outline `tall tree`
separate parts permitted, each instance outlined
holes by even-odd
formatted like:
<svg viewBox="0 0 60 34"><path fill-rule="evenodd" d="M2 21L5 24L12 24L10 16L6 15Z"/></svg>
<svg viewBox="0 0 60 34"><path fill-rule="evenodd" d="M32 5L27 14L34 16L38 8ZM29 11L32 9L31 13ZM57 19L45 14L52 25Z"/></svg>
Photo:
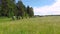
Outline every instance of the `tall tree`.
<svg viewBox="0 0 60 34"><path fill-rule="evenodd" d="M25 8L24 10L25 5L21 2L23 1L18 1L17 6L19 10L17 15L22 17L22 19L25 15Z"/></svg>
<svg viewBox="0 0 60 34"><path fill-rule="evenodd" d="M1 0L0 5L0 16L4 16L11 17L14 19L13 15L14 16L16 16L18 20L19 18L20 20L20 17L24 18L22 17L28 17L26 16L32 17L34 13L33 12L33 8L28 6L26 7L21 0L18 1L18 3L15 2L15 0Z"/></svg>
<svg viewBox="0 0 60 34"><path fill-rule="evenodd" d="M7 5L7 0L2 0L2 9L1 14L2 16L6 16L7 12L8 7L7 9L8 6Z"/></svg>
<svg viewBox="0 0 60 34"><path fill-rule="evenodd" d="M1 5L0 7L0 17L1 15Z"/></svg>
<svg viewBox="0 0 60 34"><path fill-rule="evenodd" d="M9 16L13 15L14 11L15 5L14 1L10 0L2 0L2 13L0 13L4 16Z"/></svg>
<svg viewBox="0 0 60 34"><path fill-rule="evenodd" d="M30 17L34 16L33 9L32 7L27 6L27 13L29 17Z"/></svg>
<svg viewBox="0 0 60 34"><path fill-rule="evenodd" d="M30 10L28 9L31 7L27 6L27 13L29 17Z"/></svg>
<svg viewBox="0 0 60 34"><path fill-rule="evenodd" d="M30 17L33 17L34 15L33 9L34 8L30 7Z"/></svg>

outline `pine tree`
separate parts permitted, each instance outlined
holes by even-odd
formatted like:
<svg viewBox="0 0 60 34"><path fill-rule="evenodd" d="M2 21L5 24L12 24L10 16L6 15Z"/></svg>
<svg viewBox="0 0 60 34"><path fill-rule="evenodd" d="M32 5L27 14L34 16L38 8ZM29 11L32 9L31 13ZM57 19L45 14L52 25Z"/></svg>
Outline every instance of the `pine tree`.
<svg viewBox="0 0 60 34"><path fill-rule="evenodd" d="M1 15L1 5L0 7L0 17Z"/></svg>
<svg viewBox="0 0 60 34"><path fill-rule="evenodd" d="M33 9L32 7L27 6L27 13L29 17L33 17L34 16Z"/></svg>
<svg viewBox="0 0 60 34"><path fill-rule="evenodd" d="M29 9L31 7L27 6L27 11L28 17L30 12Z"/></svg>
<svg viewBox="0 0 60 34"><path fill-rule="evenodd" d="M1 15L4 16L6 16L7 10L7 1L6 0L2 0L2 5L1 10L2 8L1 13Z"/></svg>
<svg viewBox="0 0 60 34"><path fill-rule="evenodd" d="M0 16L12 17L13 20L15 18L12 16L16 16L17 19L20 19L21 16L23 20L24 17L29 17L27 16L32 17L34 15L33 10L33 8L28 6L26 7L21 0L20 1L19 0L17 4L15 1L16 0L1 0L0 7Z"/></svg>
<svg viewBox="0 0 60 34"><path fill-rule="evenodd" d="M25 7L23 3L21 2L23 1L18 1L17 5L18 9L18 14L17 15L22 17L22 20L25 15L25 11L24 7Z"/></svg>
<svg viewBox="0 0 60 34"><path fill-rule="evenodd" d="M33 17L34 15L33 9L34 8L30 7L30 17Z"/></svg>

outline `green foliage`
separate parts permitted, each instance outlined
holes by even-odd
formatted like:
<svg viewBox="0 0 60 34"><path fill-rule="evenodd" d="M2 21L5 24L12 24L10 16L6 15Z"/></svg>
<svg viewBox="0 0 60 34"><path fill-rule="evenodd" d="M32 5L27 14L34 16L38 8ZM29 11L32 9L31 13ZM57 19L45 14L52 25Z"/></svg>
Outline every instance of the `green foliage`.
<svg viewBox="0 0 60 34"><path fill-rule="evenodd" d="M25 12L24 10L24 6L22 2L23 1L18 1L17 6L19 10L19 12L18 10L19 15L23 17Z"/></svg>
<svg viewBox="0 0 60 34"><path fill-rule="evenodd" d="M1 14L1 4L0 6L0 16Z"/></svg>
<svg viewBox="0 0 60 34"><path fill-rule="evenodd" d="M15 1L16 0L2 0L1 6L0 9L0 16L2 16L11 17L16 16L17 19L21 18L20 17L24 18L25 16L27 19L28 16L31 17L33 16L33 8L29 7L29 8L26 7L21 0L20 1L19 0L17 4Z"/></svg>
<svg viewBox="0 0 60 34"><path fill-rule="evenodd" d="M27 13L29 17L33 17L34 16L33 9L32 7L27 6Z"/></svg>

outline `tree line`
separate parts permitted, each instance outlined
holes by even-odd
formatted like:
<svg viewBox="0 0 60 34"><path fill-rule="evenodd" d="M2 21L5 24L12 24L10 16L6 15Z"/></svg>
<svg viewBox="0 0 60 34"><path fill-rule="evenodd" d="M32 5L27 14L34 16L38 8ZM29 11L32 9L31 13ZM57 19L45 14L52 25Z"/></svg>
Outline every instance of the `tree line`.
<svg viewBox="0 0 60 34"><path fill-rule="evenodd" d="M21 0L19 0L16 4L16 1L14 0L0 0L0 16L10 17L8 18L12 17L12 19L14 19L14 15L16 19L20 19L21 16L22 20L24 18L30 17L29 18L34 16L33 9L32 7L28 6L26 7Z"/></svg>

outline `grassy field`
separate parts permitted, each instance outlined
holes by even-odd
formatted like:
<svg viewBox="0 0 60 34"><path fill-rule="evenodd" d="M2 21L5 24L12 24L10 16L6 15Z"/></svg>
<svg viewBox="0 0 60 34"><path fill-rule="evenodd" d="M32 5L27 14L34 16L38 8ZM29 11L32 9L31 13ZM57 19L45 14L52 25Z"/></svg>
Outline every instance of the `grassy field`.
<svg viewBox="0 0 60 34"><path fill-rule="evenodd" d="M60 34L60 16L52 16L48 17L41 17L31 18L25 19L17 20L13 21L9 19L11 18L0 18L0 34Z"/></svg>

